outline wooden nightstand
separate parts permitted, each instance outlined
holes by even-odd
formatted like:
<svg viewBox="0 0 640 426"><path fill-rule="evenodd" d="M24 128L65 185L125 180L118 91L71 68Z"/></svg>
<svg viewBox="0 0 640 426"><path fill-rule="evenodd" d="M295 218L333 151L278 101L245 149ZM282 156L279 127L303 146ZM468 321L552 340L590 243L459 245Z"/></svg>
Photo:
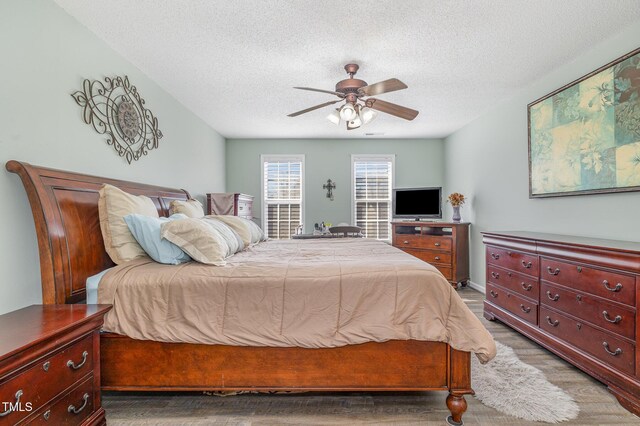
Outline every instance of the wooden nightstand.
<svg viewBox="0 0 640 426"><path fill-rule="evenodd" d="M71 304L67 305L34 305L0 316L0 425L22 423L60 425L106 425L104 410L101 406L100 383L99 331L103 323L103 316L111 309L111 305L96 305Z"/></svg>

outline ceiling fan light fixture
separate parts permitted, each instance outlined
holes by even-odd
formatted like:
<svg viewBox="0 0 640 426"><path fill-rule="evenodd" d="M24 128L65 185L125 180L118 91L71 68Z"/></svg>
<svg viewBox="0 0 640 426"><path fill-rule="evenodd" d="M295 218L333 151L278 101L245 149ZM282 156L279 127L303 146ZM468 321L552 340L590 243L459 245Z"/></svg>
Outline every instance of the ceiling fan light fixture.
<svg viewBox="0 0 640 426"><path fill-rule="evenodd" d="M349 121L347 121L347 128L348 130L352 130L360 127L363 123L360 117L358 116L356 116L353 120Z"/></svg>
<svg viewBox="0 0 640 426"><path fill-rule="evenodd" d="M363 124L367 124L373 120L377 117L378 113L374 110L365 106L360 111L360 116L362 120Z"/></svg>
<svg viewBox="0 0 640 426"><path fill-rule="evenodd" d="M357 113L355 107L350 103L346 103L340 110L340 118L344 121L348 122L351 121L357 117Z"/></svg>
<svg viewBox="0 0 640 426"><path fill-rule="evenodd" d="M341 117L340 116L339 111L338 109L334 109L327 117L327 119L332 123L336 125L339 125Z"/></svg>

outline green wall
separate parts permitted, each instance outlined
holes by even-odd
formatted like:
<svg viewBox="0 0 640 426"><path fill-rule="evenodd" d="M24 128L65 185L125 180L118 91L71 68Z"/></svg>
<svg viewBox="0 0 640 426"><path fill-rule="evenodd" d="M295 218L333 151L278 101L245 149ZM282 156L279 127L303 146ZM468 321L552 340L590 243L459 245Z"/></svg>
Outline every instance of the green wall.
<svg viewBox="0 0 640 426"><path fill-rule="evenodd" d="M0 5L0 51L2 55L0 75L0 193L3 199L0 226L0 313L41 302L39 263L35 229L26 194L18 176L7 172L3 167L7 160L14 159L39 165L85 173L188 189L199 198L207 191L223 191L225 187L224 138L183 106L135 67L120 56L52 1L36 0L1 0ZM158 149L130 165L115 153L93 129L82 121L81 109L69 95L80 88L85 78L98 79L115 75L127 75L158 119L163 136Z"/></svg>
<svg viewBox="0 0 640 426"><path fill-rule="evenodd" d="M472 281L484 287L485 281L485 256L480 231L522 230L635 241L640 241L640 225L637 218L640 210L640 192L528 199L528 163L527 104L635 49L640 47L640 25L636 24L611 39L602 42L578 57L516 93L512 94L512 98L445 139L446 192L459 191L472 198L462 209L463 218L472 221L471 263ZM449 205L445 214L450 215Z"/></svg>
<svg viewBox="0 0 640 426"><path fill-rule="evenodd" d="M227 140L226 152L227 190L231 192L243 192L255 196L255 216L263 217L261 206L261 173L260 154L305 154L305 210L304 225L307 232L313 230L313 224L325 221L334 224L342 222L351 223L351 154L395 154L395 187L432 186L442 186L444 182L443 158L444 152L442 140L408 139L397 140L387 139L294 139L274 140L270 139L250 140ZM329 178L336 182L337 187L334 191L334 202L328 199L322 186Z"/></svg>

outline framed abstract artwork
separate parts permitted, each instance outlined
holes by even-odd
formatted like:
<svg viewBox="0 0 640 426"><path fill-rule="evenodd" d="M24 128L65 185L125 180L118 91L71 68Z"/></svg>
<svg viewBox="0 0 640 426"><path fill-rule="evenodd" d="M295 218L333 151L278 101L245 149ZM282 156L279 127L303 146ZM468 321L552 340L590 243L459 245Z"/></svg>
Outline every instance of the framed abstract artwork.
<svg viewBox="0 0 640 426"><path fill-rule="evenodd" d="M611 192L640 191L640 49L638 49L533 102L528 105L529 157L529 180L530 198L588 194Z"/></svg>

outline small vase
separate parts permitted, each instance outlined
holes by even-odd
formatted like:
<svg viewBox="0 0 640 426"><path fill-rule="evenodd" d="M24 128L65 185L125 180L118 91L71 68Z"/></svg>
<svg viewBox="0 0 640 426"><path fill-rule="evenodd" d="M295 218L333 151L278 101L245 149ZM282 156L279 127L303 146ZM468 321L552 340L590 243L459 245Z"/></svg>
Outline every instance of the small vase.
<svg viewBox="0 0 640 426"><path fill-rule="evenodd" d="M460 206L453 206L453 212L452 221L455 222L460 222L461 220L460 210Z"/></svg>

